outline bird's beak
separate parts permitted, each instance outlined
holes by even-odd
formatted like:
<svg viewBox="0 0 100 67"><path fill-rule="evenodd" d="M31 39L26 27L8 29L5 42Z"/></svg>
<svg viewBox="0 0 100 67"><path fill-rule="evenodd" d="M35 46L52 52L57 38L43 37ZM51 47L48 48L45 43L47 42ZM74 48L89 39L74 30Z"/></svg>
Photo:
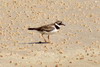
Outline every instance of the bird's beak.
<svg viewBox="0 0 100 67"><path fill-rule="evenodd" d="M66 25L62 23L61 25L65 26Z"/></svg>

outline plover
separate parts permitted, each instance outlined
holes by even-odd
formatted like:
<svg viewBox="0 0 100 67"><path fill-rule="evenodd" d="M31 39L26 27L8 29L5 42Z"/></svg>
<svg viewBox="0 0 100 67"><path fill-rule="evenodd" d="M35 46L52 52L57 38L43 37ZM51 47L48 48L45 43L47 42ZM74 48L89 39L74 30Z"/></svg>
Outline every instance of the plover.
<svg viewBox="0 0 100 67"><path fill-rule="evenodd" d="M57 21L54 23L50 24L39 27L35 28L28 28L28 30L35 30L41 33L41 35L45 42L50 42L50 36L49 38L50 34L52 34L59 31L59 30L61 26L65 26L66 25L61 22L63 21ZM46 34L48 35L48 41L45 39L43 35Z"/></svg>

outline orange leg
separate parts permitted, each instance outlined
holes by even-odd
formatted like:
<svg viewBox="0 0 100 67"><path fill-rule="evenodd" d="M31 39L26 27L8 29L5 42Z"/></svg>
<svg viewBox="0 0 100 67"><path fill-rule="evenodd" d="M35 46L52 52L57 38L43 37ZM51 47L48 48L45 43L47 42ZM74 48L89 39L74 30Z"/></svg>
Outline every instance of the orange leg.
<svg viewBox="0 0 100 67"><path fill-rule="evenodd" d="M50 36L48 34L48 40L50 43Z"/></svg>
<svg viewBox="0 0 100 67"><path fill-rule="evenodd" d="M44 34L41 35L45 42L47 42L43 35Z"/></svg>

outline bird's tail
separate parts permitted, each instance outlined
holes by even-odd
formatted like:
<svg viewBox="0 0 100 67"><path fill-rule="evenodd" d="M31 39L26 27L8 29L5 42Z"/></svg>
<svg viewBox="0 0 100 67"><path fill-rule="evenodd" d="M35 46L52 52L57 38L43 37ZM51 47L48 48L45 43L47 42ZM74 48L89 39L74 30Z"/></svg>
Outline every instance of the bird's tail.
<svg viewBox="0 0 100 67"><path fill-rule="evenodd" d="M37 28L28 28L28 30L37 30Z"/></svg>

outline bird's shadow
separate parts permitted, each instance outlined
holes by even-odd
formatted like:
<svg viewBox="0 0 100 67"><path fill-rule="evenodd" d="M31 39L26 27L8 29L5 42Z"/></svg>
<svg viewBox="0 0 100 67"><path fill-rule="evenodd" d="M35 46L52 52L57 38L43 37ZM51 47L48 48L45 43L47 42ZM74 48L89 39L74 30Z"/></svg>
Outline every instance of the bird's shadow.
<svg viewBox="0 0 100 67"><path fill-rule="evenodd" d="M24 43L20 43L23 44L48 44L50 42L44 42L38 41L40 42L34 42Z"/></svg>

